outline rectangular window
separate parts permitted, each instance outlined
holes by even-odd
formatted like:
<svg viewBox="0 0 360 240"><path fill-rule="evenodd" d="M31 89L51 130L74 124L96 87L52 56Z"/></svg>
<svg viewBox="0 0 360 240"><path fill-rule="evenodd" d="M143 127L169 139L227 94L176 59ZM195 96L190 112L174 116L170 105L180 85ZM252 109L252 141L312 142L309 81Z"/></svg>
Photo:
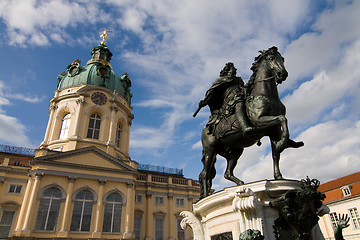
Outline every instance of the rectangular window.
<svg viewBox="0 0 360 240"><path fill-rule="evenodd" d="M356 228L360 228L360 218L358 210L355 206L354 208L352 208L348 209L351 220L353 224L353 227Z"/></svg>
<svg viewBox="0 0 360 240"><path fill-rule="evenodd" d="M155 240L164 240L164 219L162 218L155 218Z"/></svg>
<svg viewBox="0 0 360 240"><path fill-rule="evenodd" d="M3 211L3 212L0 223L0 238L7 238L9 234L11 227L13 219L15 212L13 211Z"/></svg>
<svg viewBox="0 0 360 240"><path fill-rule="evenodd" d="M19 194L21 193L22 185L10 185L8 193L14 193Z"/></svg>
<svg viewBox="0 0 360 240"><path fill-rule="evenodd" d="M351 191L350 186L345 186L341 187L344 197L351 196Z"/></svg>
<svg viewBox="0 0 360 240"><path fill-rule="evenodd" d="M176 198L176 206L180 207L184 207L185 205L185 199L183 198Z"/></svg>
<svg viewBox="0 0 360 240"><path fill-rule="evenodd" d="M135 216L134 219L134 229L135 239L139 240L141 236L141 217L137 216Z"/></svg>
<svg viewBox="0 0 360 240"><path fill-rule="evenodd" d="M156 196L155 199L155 205L164 205L164 197Z"/></svg>
<svg viewBox="0 0 360 240"><path fill-rule="evenodd" d="M330 214L329 212L330 220L330 221L332 225L332 226L334 230L336 226L338 221L338 217L336 212L331 212Z"/></svg>
<svg viewBox="0 0 360 240"><path fill-rule="evenodd" d="M180 222L181 224L181 219L177 219L176 222L177 220L176 226L177 224L177 239L180 240L185 240L185 230L181 228Z"/></svg>
<svg viewBox="0 0 360 240"><path fill-rule="evenodd" d="M135 195L135 203L141 204L142 202L142 195Z"/></svg>

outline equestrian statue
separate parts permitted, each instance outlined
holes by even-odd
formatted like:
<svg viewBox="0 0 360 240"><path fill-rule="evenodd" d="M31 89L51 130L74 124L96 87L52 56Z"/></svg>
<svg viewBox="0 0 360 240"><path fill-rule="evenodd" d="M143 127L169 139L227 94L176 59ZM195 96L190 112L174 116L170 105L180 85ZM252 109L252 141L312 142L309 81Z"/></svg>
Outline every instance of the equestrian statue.
<svg viewBox="0 0 360 240"><path fill-rule="evenodd" d="M203 145L202 156L203 169L200 174L199 178L201 189L201 194L200 198L204 198L210 194L213 179L216 174L215 165L217 153L222 156L227 160L227 166L224 177L238 185L244 184L243 181L234 176L233 171L245 147L253 146L256 143L260 144L260 139L264 136L269 136L271 144L275 180L283 179L279 166L280 154L285 148L298 148L304 145L303 142L296 142L290 139L287 121L285 115L286 109L279 97L277 85L285 81L288 75L284 65L284 59L278 51L276 47L272 47L267 50L260 51L260 55L256 57L251 69L254 72L245 86L241 77L236 77L236 69L233 63L229 62L220 73L220 77L217 79L206 93L205 98L199 102L199 107L193 115L195 117L202 107L209 106L211 113L210 119L204 128L201 137L202 147Z"/></svg>

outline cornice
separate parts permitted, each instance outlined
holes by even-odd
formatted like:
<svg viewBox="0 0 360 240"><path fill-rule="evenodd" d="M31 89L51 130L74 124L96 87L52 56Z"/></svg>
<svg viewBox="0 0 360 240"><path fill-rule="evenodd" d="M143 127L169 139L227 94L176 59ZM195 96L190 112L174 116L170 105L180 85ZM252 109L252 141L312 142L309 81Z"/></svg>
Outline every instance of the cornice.
<svg viewBox="0 0 360 240"><path fill-rule="evenodd" d="M132 184L134 181L133 179L117 177L111 177L103 175L84 174L65 171L61 171L44 169L34 169L33 171L32 169L32 174L43 174L44 176L49 175L61 176L70 178L81 179L79 178L86 179L91 179L101 181L106 181L121 182L126 184L128 183Z"/></svg>
<svg viewBox="0 0 360 240"><path fill-rule="evenodd" d="M23 175L27 175L31 169L32 168L27 167L23 167L26 169L19 168L15 168L8 166L0 166L0 172L15 174Z"/></svg>

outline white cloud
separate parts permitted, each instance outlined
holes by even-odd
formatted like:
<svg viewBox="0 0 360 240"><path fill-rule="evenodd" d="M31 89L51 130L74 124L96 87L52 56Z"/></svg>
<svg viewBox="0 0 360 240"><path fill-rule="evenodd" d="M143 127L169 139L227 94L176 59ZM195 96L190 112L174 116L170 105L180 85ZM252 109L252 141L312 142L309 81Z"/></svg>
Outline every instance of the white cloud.
<svg viewBox="0 0 360 240"><path fill-rule="evenodd" d="M46 1L42 0L19 0L15 1L9 0L4 0L0 6L0 18L2 18L7 27L7 33L9 37L9 43L12 45L18 45L22 46L35 45L42 46L51 44L50 39L58 43L68 43L74 40L68 38L63 33L63 29L67 27L76 27L80 24L92 24L97 22L110 21L111 17L100 7L105 3L98 1L88 1L85 3L81 1L59 0Z"/></svg>
<svg viewBox="0 0 360 240"><path fill-rule="evenodd" d="M338 65L340 60L346 51L353 42L360 39L360 27L359 29L360 16L358 13L360 10L360 2L354 0L351 4L342 2L334 9L322 12L318 17L312 26L312 31L307 32L289 44L286 48L286 52L284 53L286 66L289 73L289 79L284 83L285 89L290 89L294 87L297 81L301 81L303 77L308 77L325 69L328 70Z"/></svg>
<svg viewBox="0 0 360 240"><path fill-rule="evenodd" d="M13 117L7 116L1 113L0 114L0 137L1 141L7 143L12 144L16 146L21 146L34 147L30 142L27 136L26 135L26 127L15 118Z"/></svg>
<svg viewBox="0 0 360 240"><path fill-rule="evenodd" d="M324 111L331 111L332 118L341 116L342 113L346 112L345 108L352 108L351 103L346 106L339 100L346 98L352 100L356 100L355 96L359 95L360 79L360 68L357 67L360 65L360 40L360 36L358 41L350 45L345 54L344 58L339 60L339 66L325 72L325 70L318 74L311 80L304 83L290 95L289 95L284 98L284 102L288 109L288 115L292 122L293 123L298 124L313 123L318 121L324 113Z"/></svg>

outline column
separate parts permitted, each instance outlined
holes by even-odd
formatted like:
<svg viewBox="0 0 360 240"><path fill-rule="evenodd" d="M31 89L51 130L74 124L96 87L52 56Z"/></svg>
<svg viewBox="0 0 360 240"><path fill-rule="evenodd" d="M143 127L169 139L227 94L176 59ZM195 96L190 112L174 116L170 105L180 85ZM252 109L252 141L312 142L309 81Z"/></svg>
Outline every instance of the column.
<svg viewBox="0 0 360 240"><path fill-rule="evenodd" d="M75 122L75 126L73 134L70 138L71 139L75 139L76 141L79 137L79 130L80 122L83 122L81 121L80 120L80 116L82 113L82 106L84 106L86 102L84 96L80 96L80 98L76 100L77 105L78 105L76 117Z"/></svg>
<svg viewBox="0 0 360 240"><path fill-rule="evenodd" d="M23 200L19 214L18 220L15 230L16 233L17 231L19 234L22 227L23 219L25 212L27 208L27 204L29 199L29 195L33 184L33 180L32 175L29 174L29 176L27 186L25 191Z"/></svg>
<svg viewBox="0 0 360 240"><path fill-rule="evenodd" d="M32 189L31 193L29 197L28 204L25 217L24 218L24 223L23 227L21 231L21 235L29 236L30 234L30 217L34 216L33 215L34 210L35 206L36 197L38 190L39 184L40 186L40 180L43 175L41 174L35 174L35 178L34 185Z"/></svg>
<svg viewBox="0 0 360 240"><path fill-rule="evenodd" d="M151 207L152 205L152 195L151 191L147 191L146 196L146 225L145 240L149 240L152 239L153 233L152 228L153 230L153 222L152 220L153 216L153 212Z"/></svg>
<svg viewBox="0 0 360 240"><path fill-rule="evenodd" d="M168 197L168 225L169 235L168 239L171 240L175 240L175 236L176 236L174 229L176 222L173 217L174 215L173 208L174 210L174 196L172 192L169 192Z"/></svg>
<svg viewBox="0 0 360 240"><path fill-rule="evenodd" d="M132 182L127 182L127 196L128 196L126 208L125 227L125 231L123 235L123 239L131 239L135 238L135 235L133 231L134 217L134 201L135 203L134 194L135 190L134 189L134 183Z"/></svg>
<svg viewBox="0 0 360 240"><path fill-rule="evenodd" d="M106 180L102 179L100 179L99 182L98 200L97 202L95 216L95 229L92 235L93 238L100 238L101 236L101 230L103 219L102 217L104 213L103 201L104 193L104 186L106 182Z"/></svg>
<svg viewBox="0 0 360 240"><path fill-rule="evenodd" d="M54 121L54 115L56 108L57 110L57 105L56 105L53 103L50 107L50 114L47 127L45 135L44 140L41 144L43 146L47 146L48 143L50 139L49 140L50 134L50 129L52 129L55 122Z"/></svg>
<svg viewBox="0 0 360 240"><path fill-rule="evenodd" d="M118 109L115 105L111 105L110 107L111 111L110 123L109 128L109 132L108 137L107 144L113 146L115 144L114 140L115 138L115 134L114 136L116 126L115 119L115 114L117 113ZM109 148L109 147L110 146L106 147Z"/></svg>
<svg viewBox="0 0 360 240"><path fill-rule="evenodd" d="M72 199L73 191L74 187L74 183L76 179L75 177L68 177L68 185L67 192L64 209L63 215L61 219L61 223L60 230L58 234L58 237L67 237L67 236L69 229L69 224L71 220L70 215L70 210Z"/></svg>

